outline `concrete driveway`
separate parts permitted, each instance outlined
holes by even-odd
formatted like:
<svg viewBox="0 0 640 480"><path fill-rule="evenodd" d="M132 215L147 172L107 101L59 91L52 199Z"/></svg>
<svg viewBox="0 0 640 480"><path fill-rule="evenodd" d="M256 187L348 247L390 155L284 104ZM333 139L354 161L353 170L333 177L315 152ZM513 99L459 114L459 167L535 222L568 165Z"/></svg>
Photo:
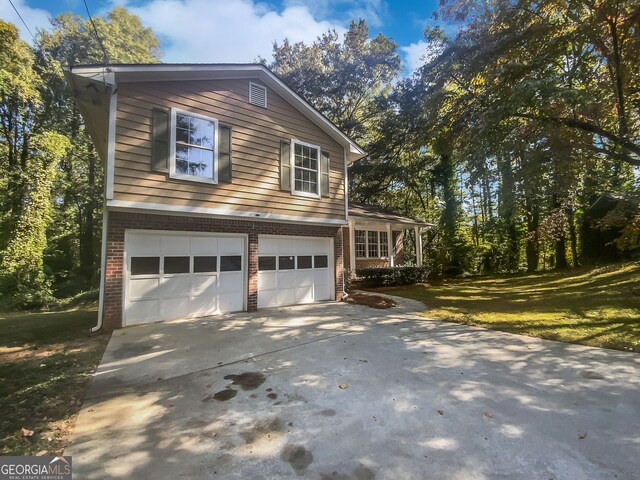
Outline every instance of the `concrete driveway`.
<svg viewBox="0 0 640 480"><path fill-rule="evenodd" d="M369 479L637 479L640 475L640 355L559 343L418 318L412 313L424 308L416 302L401 300L401 306L383 312L355 305L328 303L134 327L115 332L87 395L68 454L73 455L74 479L174 479L256 478Z"/></svg>

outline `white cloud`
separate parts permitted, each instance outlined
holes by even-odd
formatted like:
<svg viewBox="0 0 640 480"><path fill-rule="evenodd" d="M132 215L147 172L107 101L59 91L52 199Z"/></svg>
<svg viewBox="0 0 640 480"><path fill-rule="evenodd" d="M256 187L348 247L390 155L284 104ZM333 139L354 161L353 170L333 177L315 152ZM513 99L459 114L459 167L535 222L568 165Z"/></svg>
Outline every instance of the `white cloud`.
<svg viewBox="0 0 640 480"><path fill-rule="evenodd" d="M124 4L131 12L139 16L145 26L151 27L162 43L164 53L163 62L252 62L259 56L270 59L272 54L272 45L275 40L280 42L286 38L294 42L300 41L311 42L331 28L342 34L346 29L341 22L326 20L317 20L305 5L288 5L281 11L276 11L252 0L230 0L213 2L209 0L153 0L145 4L116 1L116 3Z"/></svg>
<svg viewBox="0 0 640 480"><path fill-rule="evenodd" d="M51 16L49 12L43 9L29 7L24 0L12 0L15 6L29 28L33 35L37 35L37 29L48 29L51 25L49 20ZM21 38L31 44L33 44L33 38L20 19L8 0L0 2L0 18L5 21L13 23L19 28Z"/></svg>
<svg viewBox="0 0 640 480"><path fill-rule="evenodd" d="M412 43L407 46L401 46L400 49L404 54L404 58L405 70L414 71L423 65L428 51L428 46L427 42L423 40L418 40L420 41Z"/></svg>
<svg viewBox="0 0 640 480"><path fill-rule="evenodd" d="M305 6L317 18L335 18L339 15L346 18L346 22L352 20L356 21L362 18L371 26L380 27L383 23L382 19L388 10L386 1L382 0L284 0L284 6Z"/></svg>

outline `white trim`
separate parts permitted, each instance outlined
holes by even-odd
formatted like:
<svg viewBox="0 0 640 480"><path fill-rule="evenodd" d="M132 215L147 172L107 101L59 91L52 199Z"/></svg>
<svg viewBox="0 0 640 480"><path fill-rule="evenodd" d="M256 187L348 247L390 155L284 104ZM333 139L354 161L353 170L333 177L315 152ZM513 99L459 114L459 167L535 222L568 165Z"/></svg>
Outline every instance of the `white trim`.
<svg viewBox="0 0 640 480"><path fill-rule="evenodd" d="M354 250L355 248L355 232L356 230L365 232L365 245L366 257L358 256L357 259L367 259L386 260L390 259L391 252L390 248L391 242L390 237L388 233L392 225L388 224L384 227L379 226L377 227L368 227L365 225L357 225L353 221L354 229ZM378 232L377 250L378 256L369 256L369 232ZM387 256L380 256L380 233L387 233L388 236L387 241Z"/></svg>
<svg viewBox="0 0 640 480"><path fill-rule="evenodd" d="M387 242L388 242L387 246L388 250L389 266L394 268L395 264L395 244L393 241L393 234L391 224L387 222Z"/></svg>
<svg viewBox="0 0 640 480"><path fill-rule="evenodd" d="M102 231L101 238L101 256L100 279L98 309L98 317L96 325L89 330L92 332L96 332L100 330L103 325L104 305L105 297L106 266L107 244L108 216L108 209L103 207Z"/></svg>
<svg viewBox="0 0 640 480"><path fill-rule="evenodd" d="M349 231L350 253L350 268L353 272L356 268L356 264L355 241L355 223L349 221Z"/></svg>
<svg viewBox="0 0 640 480"><path fill-rule="evenodd" d="M126 210L153 211L159 214L181 214L195 216L214 216L220 218L236 219L241 218L249 220L268 221L276 221L286 223L303 223L340 226L348 223L341 219L328 219L312 217L282 215L258 212L229 210L217 208L193 207L178 205L165 204L141 202L134 202L119 200L108 200L107 207L112 210Z"/></svg>
<svg viewBox="0 0 640 480"><path fill-rule="evenodd" d="M105 189L106 199L109 200L113 198L114 194L115 164L115 151L116 129L117 105L117 93L113 92L110 97L109 104L108 137L107 142L107 153L106 170Z"/></svg>
<svg viewBox="0 0 640 480"><path fill-rule="evenodd" d="M422 239L419 225L413 228L415 228L415 233L416 241L415 239L416 247L416 262L417 266L422 266L423 262L423 252Z"/></svg>
<svg viewBox="0 0 640 480"><path fill-rule="evenodd" d="M249 81L249 98L248 100L251 105L257 106L266 109L268 105L268 90L266 86L253 82ZM260 105L252 102L251 100L252 96L252 91L253 87L256 87L261 90L264 90L264 105Z"/></svg>
<svg viewBox="0 0 640 480"><path fill-rule="evenodd" d="M295 196L319 199L321 198L321 183L322 179L321 166L321 158L322 152L321 148L317 145L301 141L295 139L291 139L290 144L290 182L291 194ZM316 149L318 154L317 159L317 178L316 183L317 193L304 192L295 190L295 146L297 145L305 146L307 147ZM303 167L299 167L305 170L310 170Z"/></svg>
<svg viewBox="0 0 640 480"><path fill-rule="evenodd" d="M345 218L349 222L349 218L348 193L349 195L348 186L348 160L347 151L344 147L344 174L343 178L344 184L344 196Z"/></svg>
<svg viewBox="0 0 640 480"><path fill-rule="evenodd" d="M218 139L219 123L216 118L210 117L178 108L172 106L171 110L169 160L170 163L169 174L171 178L211 184L218 184ZM214 142L213 151L214 155L213 162L213 178L201 176L177 173L175 172L176 160L175 162L176 146L176 131L177 127L176 118L177 113L212 122L214 123Z"/></svg>

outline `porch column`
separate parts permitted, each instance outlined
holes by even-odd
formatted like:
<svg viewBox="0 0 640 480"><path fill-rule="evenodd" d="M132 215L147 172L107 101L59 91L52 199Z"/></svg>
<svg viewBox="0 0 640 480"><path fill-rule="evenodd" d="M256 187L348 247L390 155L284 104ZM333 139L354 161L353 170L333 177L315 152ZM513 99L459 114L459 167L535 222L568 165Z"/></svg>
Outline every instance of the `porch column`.
<svg viewBox="0 0 640 480"><path fill-rule="evenodd" d="M356 262L355 239L355 222L351 220L349 222L349 235L350 257L350 265L349 267L352 272L354 272L356 267Z"/></svg>
<svg viewBox="0 0 640 480"><path fill-rule="evenodd" d="M416 226L414 228L415 232L416 254L416 262L417 266L422 266L423 261L422 240L420 232L420 227Z"/></svg>
<svg viewBox="0 0 640 480"><path fill-rule="evenodd" d="M394 267L395 263L395 242L393 242L393 238L391 224L387 222L387 233L388 245L389 265L390 267Z"/></svg>

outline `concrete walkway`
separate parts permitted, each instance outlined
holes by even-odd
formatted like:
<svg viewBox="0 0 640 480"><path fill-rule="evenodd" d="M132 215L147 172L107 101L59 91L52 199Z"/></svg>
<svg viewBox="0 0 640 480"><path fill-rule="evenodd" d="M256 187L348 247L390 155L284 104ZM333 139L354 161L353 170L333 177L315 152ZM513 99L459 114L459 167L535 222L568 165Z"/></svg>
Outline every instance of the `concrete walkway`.
<svg viewBox="0 0 640 480"><path fill-rule="evenodd" d="M74 479L212 479L216 478L407 479L568 479L634 479L640 476L640 355L571 345L428 320L413 315L424 307L417 302L399 299L399 307L381 311L360 306L328 303L134 327L115 332L87 395L67 455L73 455Z"/></svg>

